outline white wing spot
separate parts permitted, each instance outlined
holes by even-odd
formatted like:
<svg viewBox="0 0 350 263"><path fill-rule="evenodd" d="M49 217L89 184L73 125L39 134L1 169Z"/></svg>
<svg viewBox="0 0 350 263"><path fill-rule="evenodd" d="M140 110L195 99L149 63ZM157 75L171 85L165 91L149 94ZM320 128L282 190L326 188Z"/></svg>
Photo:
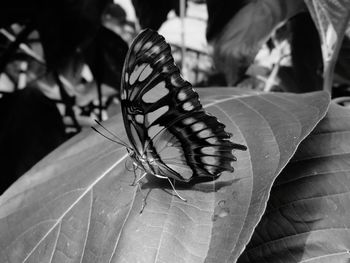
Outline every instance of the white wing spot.
<svg viewBox="0 0 350 263"><path fill-rule="evenodd" d="M136 53L140 50L141 46L141 42L137 42L139 43L136 43L134 47L135 53Z"/></svg>
<svg viewBox="0 0 350 263"><path fill-rule="evenodd" d="M184 119L183 122L184 125L190 125L195 122L196 122L196 119L195 119L191 117Z"/></svg>
<svg viewBox="0 0 350 263"><path fill-rule="evenodd" d="M164 127L161 126L157 124L158 125L151 126L148 130L148 135L151 139L152 138L160 132Z"/></svg>
<svg viewBox="0 0 350 263"><path fill-rule="evenodd" d="M124 81L127 82L129 81L129 75L126 71L124 78Z"/></svg>
<svg viewBox="0 0 350 263"><path fill-rule="evenodd" d="M201 159L203 163L213 165L217 164L217 158L212 156L205 156L201 158Z"/></svg>
<svg viewBox="0 0 350 263"><path fill-rule="evenodd" d="M201 152L204 154L211 155L216 153L216 148L214 147L205 147L201 149Z"/></svg>
<svg viewBox="0 0 350 263"><path fill-rule="evenodd" d="M143 49L148 49L152 46L152 42L148 41L150 42L146 42L143 47Z"/></svg>
<svg viewBox="0 0 350 263"><path fill-rule="evenodd" d="M161 54L155 62L155 64L160 62L166 58L166 55L165 57L162 53L162 56Z"/></svg>
<svg viewBox="0 0 350 263"><path fill-rule="evenodd" d="M167 73L170 71L168 66L163 66L162 72Z"/></svg>
<svg viewBox="0 0 350 263"><path fill-rule="evenodd" d="M130 92L129 98L131 102L132 101L133 101L139 93L139 92L141 88L140 86L134 86L134 87Z"/></svg>
<svg viewBox="0 0 350 263"><path fill-rule="evenodd" d="M158 101L169 93L169 90L165 87L165 83L166 82L162 81L148 91L142 96L142 100L146 103L154 103Z"/></svg>
<svg viewBox="0 0 350 263"><path fill-rule="evenodd" d="M184 155L184 153L181 148L177 147L167 147L164 149L159 153L162 160L164 160L168 159L173 160L174 158L179 159L177 158L182 158Z"/></svg>
<svg viewBox="0 0 350 263"><path fill-rule="evenodd" d="M184 82L181 78L174 74L171 78L171 82L173 86L174 85L176 87L180 87L184 85Z"/></svg>
<svg viewBox="0 0 350 263"><path fill-rule="evenodd" d="M144 116L139 114L135 116L135 119L137 123L142 124L143 124L144 120Z"/></svg>
<svg viewBox="0 0 350 263"><path fill-rule="evenodd" d="M162 116L169 110L169 106L164 106L160 108L159 108L156 110L147 114L146 113L146 118L148 125L152 124L155 121L160 117Z"/></svg>
<svg viewBox="0 0 350 263"><path fill-rule="evenodd" d="M194 107L192 103L191 102L187 102L183 104L183 109L187 111L190 111L194 109Z"/></svg>
<svg viewBox="0 0 350 263"><path fill-rule="evenodd" d="M211 131L207 129L206 130L202 130L202 131L198 133L198 137L201 138L205 138L209 137L213 135Z"/></svg>
<svg viewBox="0 0 350 263"><path fill-rule="evenodd" d="M206 141L211 144L217 144L218 142L217 138L215 137L210 137L212 138L207 138Z"/></svg>
<svg viewBox="0 0 350 263"><path fill-rule="evenodd" d="M150 74L151 76L152 71L153 71L151 66L149 65L147 65L141 73L141 75L139 77L139 81L144 81Z"/></svg>
<svg viewBox="0 0 350 263"><path fill-rule="evenodd" d="M215 172L216 167L207 165L205 167L208 172L213 173Z"/></svg>
<svg viewBox="0 0 350 263"><path fill-rule="evenodd" d="M145 64L137 65L136 65L133 72L131 73L129 81L129 84L132 85L136 82L137 79L140 75L143 70L148 64L144 63Z"/></svg>
<svg viewBox="0 0 350 263"><path fill-rule="evenodd" d="M122 93L121 94L121 98L122 100L126 100L127 96L127 93L125 89L124 89Z"/></svg>
<svg viewBox="0 0 350 263"><path fill-rule="evenodd" d="M159 54L160 48L160 47L156 45L151 49L152 51L152 52L157 54L158 52Z"/></svg>
<svg viewBox="0 0 350 263"><path fill-rule="evenodd" d="M202 122L197 122L199 123L194 123L191 127L194 132L199 131L205 128L206 127L204 123Z"/></svg>
<svg viewBox="0 0 350 263"><path fill-rule="evenodd" d="M178 99L181 101L183 101L187 99L187 95L184 91L180 91L178 94Z"/></svg>

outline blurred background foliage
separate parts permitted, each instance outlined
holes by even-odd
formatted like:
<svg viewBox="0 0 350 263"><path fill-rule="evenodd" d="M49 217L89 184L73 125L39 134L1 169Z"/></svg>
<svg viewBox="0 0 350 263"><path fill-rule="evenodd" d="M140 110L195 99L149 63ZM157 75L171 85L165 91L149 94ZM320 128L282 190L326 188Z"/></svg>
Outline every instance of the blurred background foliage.
<svg viewBox="0 0 350 263"><path fill-rule="evenodd" d="M255 1L251 0L223 0L219 1L209 0L134 0L130 1L90 0L71 1L67 0L19 0L13 1L5 0L0 2L0 108L1 112L0 133L0 157L2 169L0 184L0 193L44 156L80 130L94 124L94 119L104 120L119 111L118 97L122 66L130 43L142 28L151 28L163 34L172 47L175 59L183 74L194 86L213 88L219 86L231 86L262 91L275 91L300 93L323 89L323 60L319 33L304 1L270 0ZM348 97L350 81L350 30L346 29L335 68L333 87L333 97Z"/></svg>

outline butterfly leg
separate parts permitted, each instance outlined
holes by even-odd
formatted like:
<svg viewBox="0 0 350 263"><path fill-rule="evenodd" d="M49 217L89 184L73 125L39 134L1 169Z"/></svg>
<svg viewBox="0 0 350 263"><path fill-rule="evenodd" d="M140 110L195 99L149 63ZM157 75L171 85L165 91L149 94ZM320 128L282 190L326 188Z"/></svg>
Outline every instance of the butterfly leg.
<svg viewBox="0 0 350 263"><path fill-rule="evenodd" d="M135 183L137 184L138 188L138 189L143 197L141 209L139 213L141 214L143 211L147 203L146 200L149 193L145 196L143 194L141 190L141 185L140 180L144 178L147 174L146 171Z"/></svg>
<svg viewBox="0 0 350 263"><path fill-rule="evenodd" d="M167 179L169 182L173 190L178 198L185 202L187 202L187 200L185 198L181 197L181 196L176 190L174 186L169 177L159 175L155 174L153 175L155 176L162 179Z"/></svg>
<svg viewBox="0 0 350 263"><path fill-rule="evenodd" d="M145 172L140 178L135 181L136 182L134 183L139 185L141 183L139 183L147 174L147 172Z"/></svg>
<svg viewBox="0 0 350 263"><path fill-rule="evenodd" d="M148 191L146 195L144 195L141 191L140 183L139 185L138 183L139 190L143 197L142 204L139 214L140 213L141 215L143 211L147 204L147 200L149 193L150 195L151 189Z"/></svg>
<svg viewBox="0 0 350 263"><path fill-rule="evenodd" d="M153 175L155 176L162 179L167 179L169 182L173 190L178 198L185 202L187 202L187 200L185 198L181 197L181 196L176 190L174 186L169 177L163 176L156 174Z"/></svg>
<svg viewBox="0 0 350 263"><path fill-rule="evenodd" d="M132 183L131 182L131 186L134 186L137 180L137 176L138 177L136 173L137 168L138 168L136 163L134 161L133 163L133 167L134 179Z"/></svg>
<svg viewBox="0 0 350 263"><path fill-rule="evenodd" d="M134 161L133 166L134 179L131 185L132 186L134 186L139 183L139 181L143 179L147 174L148 173L144 173L141 177L140 175L140 178L138 178L142 171L142 170ZM136 172L139 168L140 170L140 172L138 176L136 173Z"/></svg>
<svg viewBox="0 0 350 263"><path fill-rule="evenodd" d="M166 177L168 180L174 191L178 198L180 198L182 201L187 202L187 200L185 198L181 197L181 196L176 190L173 184L174 183L172 183L170 178Z"/></svg>

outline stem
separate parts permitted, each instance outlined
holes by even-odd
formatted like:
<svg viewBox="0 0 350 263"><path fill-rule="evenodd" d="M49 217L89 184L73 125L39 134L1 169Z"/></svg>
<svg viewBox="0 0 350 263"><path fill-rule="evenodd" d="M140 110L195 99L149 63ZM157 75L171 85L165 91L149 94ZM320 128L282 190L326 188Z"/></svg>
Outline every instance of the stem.
<svg viewBox="0 0 350 263"><path fill-rule="evenodd" d="M97 86L96 84L98 99L98 116L97 116L100 122L101 121L102 121L103 102L102 101L102 85L100 80L99 82L99 78L96 82Z"/></svg>
<svg viewBox="0 0 350 263"><path fill-rule="evenodd" d="M334 70L336 62L337 55L335 56L333 55L331 60L327 61L324 62L323 79L323 89L324 91L328 91L331 96L332 94L332 87L334 74Z"/></svg>
<svg viewBox="0 0 350 263"><path fill-rule="evenodd" d="M331 59L327 60L325 59L327 54L323 54L324 59L323 80L323 90L328 91L331 96L332 94L332 87L335 67L339 53L343 40L345 33L350 17L350 13L349 11L346 17L344 17L344 21L342 24L342 26L338 32L340 32L340 34L338 34L338 38L333 54L331 55ZM327 52L327 50L323 50L323 53ZM322 40L325 41L327 40Z"/></svg>

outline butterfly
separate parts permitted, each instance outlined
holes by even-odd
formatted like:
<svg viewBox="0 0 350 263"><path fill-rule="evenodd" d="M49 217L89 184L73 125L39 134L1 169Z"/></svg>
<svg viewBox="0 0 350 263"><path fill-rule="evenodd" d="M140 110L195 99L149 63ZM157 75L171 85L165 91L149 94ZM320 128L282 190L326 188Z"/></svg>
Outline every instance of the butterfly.
<svg viewBox="0 0 350 263"><path fill-rule="evenodd" d="M125 60L123 69L120 93L121 107L125 129L131 146L126 146L130 156L136 166L144 171L144 175L151 174L157 177L167 179L178 197L185 201L176 191L171 179L184 182L216 180L224 170L233 172L232 163L237 160L232 153L233 149L245 150L246 146L231 142L229 133L225 131L225 125L204 110L200 102L198 94L193 89L190 83L182 78L172 56L170 47L162 36L155 31L146 29L135 38L130 47Z"/></svg>

